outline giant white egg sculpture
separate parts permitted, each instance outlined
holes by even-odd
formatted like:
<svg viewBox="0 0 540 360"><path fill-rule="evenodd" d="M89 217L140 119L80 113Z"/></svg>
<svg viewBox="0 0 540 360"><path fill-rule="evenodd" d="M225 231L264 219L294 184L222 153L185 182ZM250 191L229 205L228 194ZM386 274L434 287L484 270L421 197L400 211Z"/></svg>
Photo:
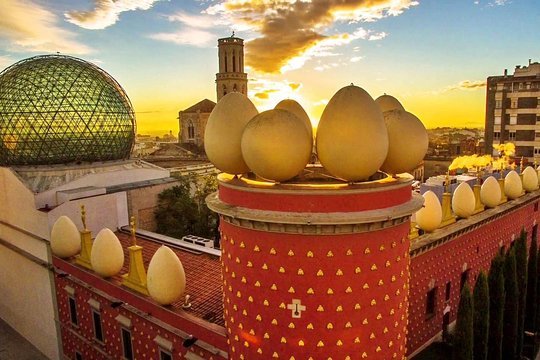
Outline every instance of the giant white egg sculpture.
<svg viewBox="0 0 540 360"><path fill-rule="evenodd" d="M515 170L511 170L506 176L504 180L504 191L506 195L509 199L515 199L521 196L523 192L523 187L522 182L520 177Z"/></svg>
<svg viewBox="0 0 540 360"><path fill-rule="evenodd" d="M419 227L426 232L432 232L437 229L440 225L442 221L442 208L439 200L435 193L431 191L426 191L423 195L424 199L424 203L423 208L416 212L416 222Z"/></svg>
<svg viewBox="0 0 540 360"><path fill-rule="evenodd" d="M396 110L400 110L405 111L405 110L402 104L394 97L390 95L385 94L380 96L375 100L375 101L380 108L383 113L387 111Z"/></svg>
<svg viewBox="0 0 540 360"><path fill-rule="evenodd" d="M538 189L538 178L537 173L532 167L528 166L523 170L522 175L523 179L522 179L524 191L530 192Z"/></svg>
<svg viewBox="0 0 540 360"><path fill-rule="evenodd" d="M124 260L124 253L120 242L116 235L108 228L103 228L97 235L92 245L91 258L91 262L92 268L95 272L103 277L110 277L119 273L123 266Z"/></svg>
<svg viewBox="0 0 540 360"><path fill-rule="evenodd" d="M493 208L499 205L501 201L501 189L499 184L497 180L493 176L489 176L483 183L481 187L480 193L480 197L481 201L486 207Z"/></svg>
<svg viewBox="0 0 540 360"><path fill-rule="evenodd" d="M240 174L250 171L242 156L241 147L241 139L244 129L247 124L258 112L252 102L243 94L236 92L232 92L221 98L214 108L209 117L206 126L204 137L204 147L209 160L213 163L215 167L224 172L232 174Z"/></svg>
<svg viewBox="0 0 540 360"><path fill-rule="evenodd" d="M474 193L469 184L463 181L454 191L452 198L452 209L454 213L458 216L462 218L467 218L473 214L475 209L476 200L475 199Z"/></svg>
<svg viewBox="0 0 540 360"><path fill-rule="evenodd" d="M170 304L178 300L184 293L186 285L186 278L183 266L176 254L168 246L161 246L155 253L150 261L147 273L147 288L150 296L159 304L166 305Z"/></svg>
<svg viewBox="0 0 540 360"><path fill-rule="evenodd" d="M388 151L388 135L381 111L370 95L360 87L350 85L339 90L330 100L323 112L318 127L316 139L317 154L321 163L331 175L349 181L366 180L378 170L386 158Z"/></svg>
<svg viewBox="0 0 540 360"><path fill-rule="evenodd" d="M304 169L310 158L312 147L311 137L305 126L304 122L291 112L279 109L274 109L260 113L249 122L244 131L241 142L242 155L249 168L256 174L262 178L281 182L292 178L299 174Z"/></svg>
<svg viewBox="0 0 540 360"><path fill-rule="evenodd" d="M417 117L410 113L403 110L391 110L383 113L385 123L388 133L389 142L388 153L384 162L381 167L382 171L392 174L397 174L414 170L417 165L422 161L427 151L429 141L427 132L423 124Z"/></svg>
<svg viewBox="0 0 540 360"><path fill-rule="evenodd" d="M71 219L66 216L60 216L53 225L51 232L51 239L50 244L53 254L61 258L67 258L75 255L79 253L81 249L81 240L79 231Z"/></svg>

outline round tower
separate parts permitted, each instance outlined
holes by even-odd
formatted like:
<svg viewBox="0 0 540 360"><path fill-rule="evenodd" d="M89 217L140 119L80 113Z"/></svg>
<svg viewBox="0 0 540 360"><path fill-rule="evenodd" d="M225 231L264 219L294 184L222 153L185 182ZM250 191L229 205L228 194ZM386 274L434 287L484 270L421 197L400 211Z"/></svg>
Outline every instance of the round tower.
<svg viewBox="0 0 540 360"><path fill-rule="evenodd" d="M408 300L409 258L409 216L421 207L422 200L411 192L411 179L379 176L378 180L348 184L313 175L308 179L279 184L225 174L219 176L219 191L207 198L208 206L220 215L224 296L224 313L229 344L229 359L309 359L320 358L347 359L404 359L406 352L406 335Z"/></svg>
<svg viewBox="0 0 540 360"><path fill-rule="evenodd" d="M219 71L216 75L216 80L217 102L223 96L230 92L239 92L247 96L247 75L244 71L244 40L235 36L233 31L233 33L230 37L218 39L218 47Z"/></svg>

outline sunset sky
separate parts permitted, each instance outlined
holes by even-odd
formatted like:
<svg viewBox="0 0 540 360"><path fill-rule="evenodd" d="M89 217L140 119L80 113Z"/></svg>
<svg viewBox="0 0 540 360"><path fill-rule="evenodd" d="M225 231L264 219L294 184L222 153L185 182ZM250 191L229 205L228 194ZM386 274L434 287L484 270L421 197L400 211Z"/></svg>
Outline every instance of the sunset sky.
<svg viewBox="0 0 540 360"><path fill-rule="evenodd" d="M97 64L116 78L129 94L137 115L138 132L159 135L169 131L178 132L177 112L205 98L215 100L215 74L217 70L217 38L229 36L234 29L237 36L246 39L246 60L249 76L249 95L260 111L270 108L284 98L293 98L302 103L316 125L326 103L339 88L352 83L364 88L375 98L385 93L395 96L428 127L447 126L484 126L486 76L502 74L505 67L512 73L515 65L526 65L529 58L540 62L540 3L536 0L316 0L307 1L279 0L113 0L0 0L0 69L29 56L58 52L79 57Z"/></svg>

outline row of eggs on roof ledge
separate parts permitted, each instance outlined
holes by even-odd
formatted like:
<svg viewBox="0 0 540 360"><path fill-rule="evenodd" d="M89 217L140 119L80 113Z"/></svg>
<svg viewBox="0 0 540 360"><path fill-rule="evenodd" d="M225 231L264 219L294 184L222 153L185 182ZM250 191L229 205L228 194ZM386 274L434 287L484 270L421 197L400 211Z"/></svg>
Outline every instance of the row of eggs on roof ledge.
<svg viewBox="0 0 540 360"><path fill-rule="evenodd" d="M510 199L511 200L517 199L526 193L538 190L540 183L540 171L528 166L519 174L514 170L509 171L503 179L503 173L496 174L502 176L498 180L493 176L488 176L480 186L480 175L477 183L474 187L474 191L466 181L461 182L452 193L449 185L450 179L447 175L445 192L442 196L442 204L434 191L428 190L423 193L424 201L424 207L414 214L413 220L419 228L426 232L432 232L455 221L456 217L461 218L467 218L474 214L483 211L484 207L494 208Z"/></svg>
<svg viewBox="0 0 540 360"><path fill-rule="evenodd" d="M119 274L124 264L124 251L118 238L113 231L107 228L101 229L92 243L90 231L86 229L79 231L71 219L66 216L60 216L52 227L50 246L54 255L64 259L76 257L82 264L89 263L87 267L91 268L95 273L104 278L110 278ZM145 271L142 256L142 247L135 244L135 240L134 244L128 248L130 252L130 260L129 273L122 275L124 279L122 283L131 288L148 295L159 304L168 305L180 299L184 293L186 285L186 278L183 266L177 255L168 247L163 245L154 253L148 266L148 272ZM125 283L131 281L132 272L135 272L135 287ZM131 235L135 239L134 228Z"/></svg>
<svg viewBox="0 0 540 360"><path fill-rule="evenodd" d="M428 136L425 127L417 117L406 111L397 99L385 94L375 100L363 89L352 84L336 92L323 111L315 137L316 153L321 164L332 176L350 182L366 180L379 170L393 175L413 170L422 160L428 148ZM204 137L204 147L209 160L220 170L226 173L238 175L251 171L263 179L279 182L290 180L301 173L310 160L313 148L312 126L308 116L300 104L293 100L283 100L273 109L260 113L246 96L240 93L229 93L219 101L209 116Z"/></svg>

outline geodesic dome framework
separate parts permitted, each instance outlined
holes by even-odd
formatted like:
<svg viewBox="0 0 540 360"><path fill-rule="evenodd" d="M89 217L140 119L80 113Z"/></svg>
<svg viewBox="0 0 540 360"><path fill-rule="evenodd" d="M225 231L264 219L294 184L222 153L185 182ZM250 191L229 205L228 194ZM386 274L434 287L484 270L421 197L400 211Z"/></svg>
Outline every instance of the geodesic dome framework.
<svg viewBox="0 0 540 360"><path fill-rule="evenodd" d="M115 160L129 158L134 143L136 122L131 103L123 88L107 73L95 65L77 58L61 55L47 55L33 57L17 62L0 73L0 166L13 165L38 165Z"/></svg>

